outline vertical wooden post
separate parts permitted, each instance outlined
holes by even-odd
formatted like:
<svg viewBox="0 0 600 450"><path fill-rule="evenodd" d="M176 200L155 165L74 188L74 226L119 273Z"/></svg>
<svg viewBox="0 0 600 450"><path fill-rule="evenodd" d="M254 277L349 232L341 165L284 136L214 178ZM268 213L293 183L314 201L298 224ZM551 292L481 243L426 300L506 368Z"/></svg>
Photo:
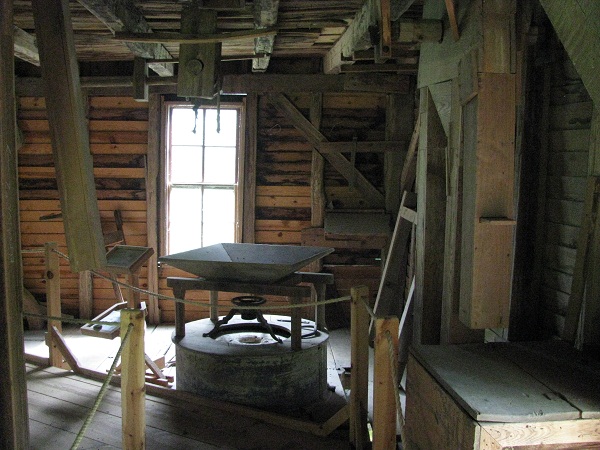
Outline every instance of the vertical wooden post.
<svg viewBox="0 0 600 450"><path fill-rule="evenodd" d="M396 433L397 411L396 395L398 382L397 378L398 356L398 338L399 322L398 317L393 316L380 318L375 319L375 327L373 389L373 450L382 450L394 448L396 443ZM391 340L391 355L388 335ZM396 372L391 368L396 368Z"/></svg>
<svg viewBox="0 0 600 450"><path fill-rule="evenodd" d="M321 304L316 306L315 312L316 318L315 316L316 325L319 330L327 330L326 317L326 312L325 305ZM324 301L326 298L326 283L315 283L314 288L316 300L318 302Z"/></svg>
<svg viewBox="0 0 600 450"><path fill-rule="evenodd" d="M255 243L256 175L257 156L258 116L258 95L254 93L248 95L246 99L246 128L244 162L245 172L244 176L243 197L243 219L242 242L251 243Z"/></svg>
<svg viewBox="0 0 600 450"><path fill-rule="evenodd" d="M158 275L157 256L159 252L158 243L158 201L160 156L161 112L161 99L159 94L151 94L149 98L148 139L146 165L146 193L147 215L146 223L147 227L147 246L154 249L154 253L149 258L147 264L147 280L148 290L152 292L158 292ZM148 302L148 319L151 324L160 324L160 311L158 298L149 295Z"/></svg>
<svg viewBox="0 0 600 450"><path fill-rule="evenodd" d="M131 309L136 309L140 307L140 293L135 290L127 288L126 291L127 307ZM139 273L132 273L126 275L126 283L131 286L135 287L139 287Z"/></svg>
<svg viewBox="0 0 600 450"><path fill-rule="evenodd" d="M215 324L218 320L218 291L215 291L211 290L210 292L209 290L210 302L210 320Z"/></svg>
<svg viewBox="0 0 600 450"><path fill-rule="evenodd" d="M21 243L19 231L19 205L15 111L14 72L13 0L0 0L0 61L0 144L0 212L0 290L0 360L3 366L3 386L0 390L0 448L11 449L29 449L29 433L27 407L27 392L25 378L25 364L23 351L22 304L22 290Z"/></svg>
<svg viewBox="0 0 600 450"><path fill-rule="evenodd" d="M369 440L367 429L368 397L369 338L369 315L363 303L368 301L368 288L364 286L350 288L352 300L351 307L351 389L349 409L349 441L357 449L366 448Z"/></svg>
<svg viewBox="0 0 600 450"><path fill-rule="evenodd" d="M440 339L441 311L444 252L446 191L446 135L428 87L421 89L419 150L417 157L417 177L416 181L417 195L416 255L414 313L414 342L422 344L438 344Z"/></svg>
<svg viewBox="0 0 600 450"><path fill-rule="evenodd" d="M130 324L134 325L122 352L121 398L122 404L122 440L123 448L132 449L145 449L145 373L146 369L144 347L144 311L140 309L122 309L121 314L121 339L125 336Z"/></svg>
<svg viewBox="0 0 600 450"><path fill-rule="evenodd" d="M323 181L324 173L324 158L317 150L313 149L312 153L311 172L311 227L323 227L324 222L325 206L326 200ZM310 110L310 121L318 131L320 128L322 117L323 93L316 93L312 95ZM318 272L319 270L310 269L310 271ZM314 268L319 266L310 266Z"/></svg>
<svg viewBox="0 0 600 450"><path fill-rule="evenodd" d="M181 302L175 302L175 336L178 338L183 338L185 335L185 304ZM173 293L174 297L184 300L185 296L186 290L179 287L173 287Z"/></svg>
<svg viewBox="0 0 600 450"><path fill-rule="evenodd" d="M302 342L301 343L302 338L301 315L301 309L296 307L291 309L291 349L294 351L301 350ZM291 305L296 305L302 303L302 298L294 296L289 298L289 300Z"/></svg>
<svg viewBox="0 0 600 450"><path fill-rule="evenodd" d="M55 242L45 243L45 269L46 297L48 316L61 317L60 273L59 260L59 256L56 252L58 246ZM50 365L61 368L64 368L63 357L55 341L52 337L52 327L56 327L58 332L62 332L62 323L58 320L48 320L48 325L47 344L49 348L49 361Z"/></svg>

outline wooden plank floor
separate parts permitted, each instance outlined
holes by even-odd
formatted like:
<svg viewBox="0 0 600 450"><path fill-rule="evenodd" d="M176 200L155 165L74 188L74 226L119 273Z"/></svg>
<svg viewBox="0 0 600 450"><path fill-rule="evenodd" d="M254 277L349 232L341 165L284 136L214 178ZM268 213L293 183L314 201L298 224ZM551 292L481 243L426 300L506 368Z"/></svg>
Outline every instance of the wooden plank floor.
<svg viewBox="0 0 600 450"><path fill-rule="evenodd" d="M265 423L248 417L236 416L221 410L204 408L193 402L146 395L146 436L148 449L258 449L349 449L347 428L343 426L325 438ZM30 426L30 449L69 448L74 441L100 389L100 382L75 375L71 372L49 367L41 367L27 363L27 377ZM111 386L81 444L81 449L100 449L121 448L121 408L119 387ZM65 329L64 334L68 345L84 367L106 372L110 365L119 345L119 338L112 341L80 335L77 329ZM339 399L345 393L337 376L338 372L349 366L349 350L346 338L347 331L340 330L331 340L328 355L328 381L337 391L330 394ZM172 327L148 327L146 335L146 352L152 357L164 356L167 362L175 355L170 340ZM47 348L43 342L43 332L26 332L25 353L47 356Z"/></svg>

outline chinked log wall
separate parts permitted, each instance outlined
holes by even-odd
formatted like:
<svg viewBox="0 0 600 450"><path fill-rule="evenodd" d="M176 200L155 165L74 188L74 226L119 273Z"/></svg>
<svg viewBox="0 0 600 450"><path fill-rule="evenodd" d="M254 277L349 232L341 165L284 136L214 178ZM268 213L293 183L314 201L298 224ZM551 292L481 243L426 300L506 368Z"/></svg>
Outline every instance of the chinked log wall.
<svg viewBox="0 0 600 450"><path fill-rule="evenodd" d="M592 112L592 102L579 76L565 53L561 50L556 56L557 62L553 64L554 69L549 92L550 97L549 114L549 142L547 160L545 171L545 212L544 231L545 235L543 253L543 276L541 286L541 310L543 334L547 336L558 336L562 334L570 296L577 249L577 239L582 222L588 170L590 127Z"/></svg>
<svg viewBox="0 0 600 450"><path fill-rule="evenodd" d="M147 246L146 225L146 198L145 165L148 137L148 104L136 102L129 97L89 97L88 110L90 145L93 157L96 186L103 231L107 232L115 230L114 210L120 210L123 218L123 228L127 244ZM22 248L36 248L52 241L59 243L59 251L68 254L62 219L40 220L42 216L60 213L60 205L56 182L49 129L44 98L36 97L20 97L18 103L18 125L23 134L23 144L19 151L19 171ZM79 275L71 272L67 261L61 258L61 298L64 313L79 315ZM44 297L44 255L24 253L23 258L24 286L37 296ZM95 277L93 283L94 300L92 312L95 316L116 302L114 293L109 281ZM146 269L143 268L140 279L141 286L146 287Z"/></svg>
<svg viewBox="0 0 600 450"><path fill-rule="evenodd" d="M104 231L112 231L115 227L113 211L119 209L122 214L126 244L147 246L146 162L148 143L148 104L123 96L90 96L88 100L89 131L98 199ZM301 230L311 225L310 185L312 148L303 135L264 97L260 95L258 113L255 243L300 244ZM23 145L19 151L19 171L22 244L25 249L39 247L50 241L58 242L60 252L67 252L62 219L41 221L42 216L59 213L60 208L44 99L40 97L20 97L18 104L18 123L23 135ZM323 99L323 114L321 131L329 141L385 141L385 95L369 94L339 94L325 93ZM325 258L326 270L335 272L337 292L332 295L345 295L356 282L369 285L371 293L376 294L380 272L379 251L343 249ZM325 169L325 189L329 206L337 210L368 208L362 197L327 163ZM71 272L67 262L61 259L61 293L63 313L79 315L79 276ZM27 254L23 256L24 286L42 300L44 293L44 254ZM383 153L356 153L356 165L372 184L382 190L383 180ZM93 315L97 315L116 302L109 281L93 277ZM307 116L311 98L310 94L288 96L292 103ZM160 299L161 322L174 322L174 303ZM165 267L159 271L159 288L161 293L171 295L166 285L166 277L185 273ZM189 320L208 316L206 308L186 308ZM189 299L208 301L208 292L189 292ZM235 294L222 293L219 298L225 312L229 307L228 302ZM140 278L140 287L147 287L147 269L143 267Z"/></svg>

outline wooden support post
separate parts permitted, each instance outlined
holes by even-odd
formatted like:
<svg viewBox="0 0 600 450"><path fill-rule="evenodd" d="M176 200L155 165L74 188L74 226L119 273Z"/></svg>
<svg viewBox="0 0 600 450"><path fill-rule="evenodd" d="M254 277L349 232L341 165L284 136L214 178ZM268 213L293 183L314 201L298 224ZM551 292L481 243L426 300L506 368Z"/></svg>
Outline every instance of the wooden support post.
<svg viewBox="0 0 600 450"><path fill-rule="evenodd" d="M133 98L138 101L148 101L149 97L149 87L147 83L148 71L148 67L144 58L140 57L134 57L133 79L132 83L133 89Z"/></svg>
<svg viewBox="0 0 600 450"><path fill-rule="evenodd" d="M158 265L157 261L158 247L158 221L159 172L161 148L160 138L161 124L161 95L152 93L149 97L148 138L146 168L146 207L147 246L154 249L154 253L149 257L147 264L147 282L148 290L152 292L158 292L159 287ZM161 320L160 314L159 301L157 297L153 296L149 296L148 301L148 319L150 324L159 324Z"/></svg>
<svg viewBox="0 0 600 450"><path fill-rule="evenodd" d="M462 133L461 129L462 121L462 114L459 96L459 86L458 77L452 81L451 89L450 114L448 129L448 188L446 204L446 218L442 298L440 343L445 344L454 344L483 341L483 330L471 330L459 320L460 276L462 226Z"/></svg>
<svg viewBox="0 0 600 450"><path fill-rule="evenodd" d="M323 228L324 223L325 209L326 199L324 187L324 157L314 148L312 152L311 171L311 227ZM316 93L312 95L309 117L311 124L319 131L322 119L323 93ZM308 271L313 272L320 272L322 267L322 262L320 260L310 263Z"/></svg>
<svg viewBox="0 0 600 450"><path fill-rule="evenodd" d="M301 350L302 342L301 309L297 307L291 309L291 349L294 351ZM290 304L295 305L302 303L302 298L294 296L289 298Z"/></svg>
<svg viewBox="0 0 600 450"><path fill-rule="evenodd" d="M391 21L391 0L379 0L375 3L378 7L379 23L379 41L376 47L375 58L375 63L383 63L392 57L392 44Z"/></svg>
<svg viewBox="0 0 600 450"><path fill-rule="evenodd" d="M185 336L185 304L181 302L175 302L175 336L180 339ZM173 288L173 293L174 297L184 300L185 296L186 290L181 288Z"/></svg>
<svg viewBox="0 0 600 450"><path fill-rule="evenodd" d="M123 339L131 323L133 327L122 351L121 393L122 403L122 438L123 448L132 449L145 449L145 376L146 366L144 348L144 341L145 317L144 310L138 309L122 309L121 314L121 338Z"/></svg>
<svg viewBox="0 0 600 450"><path fill-rule="evenodd" d="M481 73L474 81L473 90L477 93L463 105L463 180L461 242L461 260L459 318L467 326L474 329L495 328L507 328L510 314L511 284L514 225L514 180L516 100L515 95L515 75L508 73ZM503 218L501 222L488 221L488 217Z"/></svg>
<svg viewBox="0 0 600 450"><path fill-rule="evenodd" d="M317 150L313 149L312 153L311 176L311 226L316 227L322 227L324 222L325 202L325 195L323 183L324 160L323 157ZM311 124L319 131L322 119L323 97L321 92L312 94L309 116Z"/></svg>
<svg viewBox="0 0 600 450"><path fill-rule="evenodd" d="M349 442L357 449L362 449L368 446L369 439L367 429L368 397L369 338L369 315L363 303L368 303L369 292L367 286L351 287L351 295L352 299L351 308L351 383L349 418Z"/></svg>
<svg viewBox="0 0 600 450"><path fill-rule="evenodd" d="M218 291L212 290L210 292L209 290L210 302L210 319L214 324L215 322L215 325L218 320Z"/></svg>
<svg viewBox="0 0 600 450"><path fill-rule="evenodd" d="M394 448L396 442L397 402L397 382L399 321L398 317L376 318L375 324L373 391L373 450L382 450Z"/></svg>
<svg viewBox="0 0 600 450"><path fill-rule="evenodd" d="M19 230L19 194L17 165L15 95L13 20L13 0L0 0L0 61L0 144L0 212L0 361L2 361L3 386L0 390L0 447L14 449L29 449L29 424L27 408L27 390L25 374L25 364L23 351L22 292L23 287L21 245Z"/></svg>
<svg viewBox="0 0 600 450"><path fill-rule="evenodd" d="M417 158L417 209L418 213L416 233L416 276L414 311L414 342L422 344L438 344L440 337L441 303L443 272L446 193L446 148L447 142L444 130L430 92L428 88L422 88L421 93L421 104L420 109L421 121L418 153Z"/></svg>
<svg viewBox="0 0 600 450"><path fill-rule="evenodd" d="M245 101L246 107L246 128L244 160L245 176L243 191L243 219L242 242L247 243L255 243L255 237L256 175L257 153L258 117L258 97L256 93L248 95Z"/></svg>
<svg viewBox="0 0 600 450"><path fill-rule="evenodd" d="M46 297L48 316L61 317L62 312L61 307L60 280L59 256L56 252L58 246L56 242L45 243L45 269ZM56 320L48 320L48 335L47 344L49 348L49 361L50 365L61 368L65 367L62 355L55 341L50 337L54 326L58 332L62 332L62 325L60 321Z"/></svg>
<svg viewBox="0 0 600 450"><path fill-rule="evenodd" d="M325 305L321 304L322 305L317 305L315 315L316 325L319 330L327 330L326 317L326 312ZM314 283L316 301L319 302L326 300L326 283Z"/></svg>
<svg viewBox="0 0 600 450"><path fill-rule="evenodd" d="M128 308L132 309L136 309L140 307L140 293L137 291L126 287L126 300L128 304ZM138 287L139 283L139 273L131 273L126 275L126 282L129 286Z"/></svg>

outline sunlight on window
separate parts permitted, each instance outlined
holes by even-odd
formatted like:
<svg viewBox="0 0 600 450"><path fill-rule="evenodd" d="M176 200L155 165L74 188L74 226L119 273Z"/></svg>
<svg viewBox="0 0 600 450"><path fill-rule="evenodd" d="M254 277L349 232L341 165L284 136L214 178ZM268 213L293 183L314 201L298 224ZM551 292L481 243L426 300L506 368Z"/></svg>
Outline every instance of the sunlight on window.
<svg viewBox="0 0 600 450"><path fill-rule="evenodd" d="M217 133L217 110L207 108L199 108L196 115L191 107L171 107L170 144L168 151L168 179L167 184L168 196L167 251L171 254L218 243L235 242L236 210L238 124L239 109L220 109L220 133Z"/></svg>

